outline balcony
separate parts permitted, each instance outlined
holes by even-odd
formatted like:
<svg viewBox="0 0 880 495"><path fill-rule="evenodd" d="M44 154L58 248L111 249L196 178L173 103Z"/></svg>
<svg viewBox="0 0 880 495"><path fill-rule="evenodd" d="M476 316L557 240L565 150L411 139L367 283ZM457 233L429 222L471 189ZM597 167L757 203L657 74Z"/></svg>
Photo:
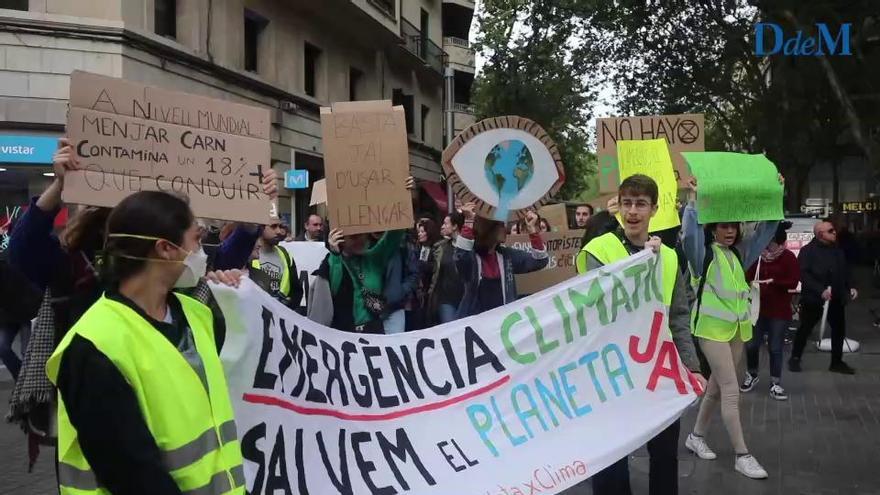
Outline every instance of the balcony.
<svg viewBox="0 0 880 495"><path fill-rule="evenodd" d="M467 8L475 9L475 0L443 0L443 4L451 4L456 5Z"/></svg>
<svg viewBox="0 0 880 495"><path fill-rule="evenodd" d="M453 103L453 120L454 134L453 138L466 128L476 122L476 118L474 114L474 109L472 105L460 103Z"/></svg>
<svg viewBox="0 0 880 495"><path fill-rule="evenodd" d="M443 69L445 53L437 44L422 35L421 31L408 21L402 18L400 23L401 27L401 38L406 49L421 60L425 66L435 71L439 74L443 74Z"/></svg>
<svg viewBox="0 0 880 495"><path fill-rule="evenodd" d="M453 69L471 73L475 73L475 51L470 45L468 40L455 37L443 37L443 48L447 55L447 59L449 64Z"/></svg>

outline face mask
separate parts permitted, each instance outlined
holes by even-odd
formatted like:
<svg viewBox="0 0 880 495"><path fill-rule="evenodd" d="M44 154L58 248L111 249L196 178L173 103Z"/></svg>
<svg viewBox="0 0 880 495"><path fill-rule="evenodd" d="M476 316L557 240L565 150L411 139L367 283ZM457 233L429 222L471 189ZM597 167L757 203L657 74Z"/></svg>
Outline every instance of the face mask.
<svg viewBox="0 0 880 495"><path fill-rule="evenodd" d="M177 263L181 263L185 266L184 270L178 278L174 285L174 288L188 288L195 287L201 278L206 275L208 257L201 245L198 251L188 251L167 240L165 240L181 250L187 252L187 257L183 260L165 260L154 258L147 258L118 254L115 256L131 259ZM108 237L113 238L118 238L123 237L157 241L163 239L156 237L127 234L109 234Z"/></svg>

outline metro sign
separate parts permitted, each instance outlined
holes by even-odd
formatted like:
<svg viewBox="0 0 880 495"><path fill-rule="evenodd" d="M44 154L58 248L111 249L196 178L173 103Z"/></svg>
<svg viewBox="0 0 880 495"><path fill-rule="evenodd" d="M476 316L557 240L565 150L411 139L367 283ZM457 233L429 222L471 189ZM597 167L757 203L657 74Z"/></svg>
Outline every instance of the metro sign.
<svg viewBox="0 0 880 495"><path fill-rule="evenodd" d="M292 170L285 171L284 177L284 184L286 189L307 189L309 186L309 175L308 170Z"/></svg>

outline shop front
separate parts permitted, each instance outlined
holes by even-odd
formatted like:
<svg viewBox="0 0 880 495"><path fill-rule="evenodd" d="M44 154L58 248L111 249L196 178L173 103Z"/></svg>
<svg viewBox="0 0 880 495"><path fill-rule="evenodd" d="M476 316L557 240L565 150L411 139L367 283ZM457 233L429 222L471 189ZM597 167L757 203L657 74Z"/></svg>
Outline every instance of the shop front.
<svg viewBox="0 0 880 495"><path fill-rule="evenodd" d="M0 252L4 249L12 226L32 197L37 196L53 181L52 167L52 157L57 148L58 136L42 134L0 134Z"/></svg>

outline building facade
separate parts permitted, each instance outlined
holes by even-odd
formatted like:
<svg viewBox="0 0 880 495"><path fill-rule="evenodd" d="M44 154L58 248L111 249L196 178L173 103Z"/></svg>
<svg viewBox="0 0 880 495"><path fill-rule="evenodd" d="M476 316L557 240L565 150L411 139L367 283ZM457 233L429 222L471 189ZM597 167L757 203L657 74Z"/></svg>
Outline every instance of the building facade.
<svg viewBox="0 0 880 495"><path fill-rule="evenodd" d="M405 107L412 175L437 190L442 179L439 159L444 143L444 70L447 59L444 47L456 50L448 59L461 79L454 99L464 124L467 120L469 90L473 75L473 52L467 42L474 4L463 0L0 0L0 142L47 143L64 134L70 73L78 69L158 86L268 108L272 114L272 165L280 176L291 167L309 170L312 181L324 177L319 109L336 101L387 99ZM23 204L46 185L51 170L45 160L25 162L3 152L0 156L0 193L4 207ZM280 211L298 227L308 212L309 190L281 190ZM446 36L447 25L455 28L454 36ZM33 150L44 157L46 149Z"/></svg>

